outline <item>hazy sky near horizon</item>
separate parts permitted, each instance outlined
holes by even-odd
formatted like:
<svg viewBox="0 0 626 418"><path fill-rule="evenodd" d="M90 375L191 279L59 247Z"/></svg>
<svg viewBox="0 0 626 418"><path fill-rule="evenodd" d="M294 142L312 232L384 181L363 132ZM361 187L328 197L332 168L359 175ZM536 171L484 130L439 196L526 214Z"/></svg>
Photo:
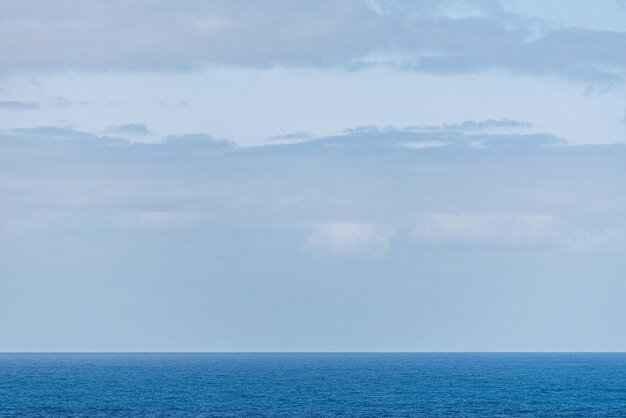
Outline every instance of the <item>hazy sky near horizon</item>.
<svg viewBox="0 0 626 418"><path fill-rule="evenodd" d="M626 337L620 332L625 306L626 196L626 1L480 0L350 0L292 1L288 0L90 1L0 1L0 351L493 351L626 350Z"/></svg>

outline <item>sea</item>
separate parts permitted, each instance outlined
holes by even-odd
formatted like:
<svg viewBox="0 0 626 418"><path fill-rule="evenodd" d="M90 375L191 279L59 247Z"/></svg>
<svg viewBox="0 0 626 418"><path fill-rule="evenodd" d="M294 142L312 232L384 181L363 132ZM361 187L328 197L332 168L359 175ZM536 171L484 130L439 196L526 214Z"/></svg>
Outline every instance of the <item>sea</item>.
<svg viewBox="0 0 626 418"><path fill-rule="evenodd" d="M0 353L0 417L369 417L626 417L626 354L616 353L80 353L62 353L30 354Z"/></svg>

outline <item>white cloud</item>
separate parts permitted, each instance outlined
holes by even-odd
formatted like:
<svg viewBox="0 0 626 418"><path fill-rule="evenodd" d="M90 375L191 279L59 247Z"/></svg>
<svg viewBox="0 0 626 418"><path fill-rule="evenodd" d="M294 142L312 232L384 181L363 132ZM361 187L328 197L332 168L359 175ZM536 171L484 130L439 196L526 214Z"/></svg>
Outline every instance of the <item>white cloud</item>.
<svg viewBox="0 0 626 418"><path fill-rule="evenodd" d="M340 256L367 257L380 257L390 249L390 242L392 235L392 231L388 226L359 223L343 222L334 222L332 223L322 223L314 226L313 230L306 243L307 247Z"/></svg>
<svg viewBox="0 0 626 418"><path fill-rule="evenodd" d="M143 211L131 211L122 215L115 217L114 224L126 228L133 228L151 230L164 230L166 231L185 230L189 229L206 218L206 214L194 212L176 211L161 211L145 210Z"/></svg>
<svg viewBox="0 0 626 418"><path fill-rule="evenodd" d="M563 221L554 216L542 214L496 214L480 213L446 214L438 213L419 217L413 229L413 237L418 243L440 245L493 245L505 247L522 247L551 246L564 244L569 245L574 239L576 235Z"/></svg>

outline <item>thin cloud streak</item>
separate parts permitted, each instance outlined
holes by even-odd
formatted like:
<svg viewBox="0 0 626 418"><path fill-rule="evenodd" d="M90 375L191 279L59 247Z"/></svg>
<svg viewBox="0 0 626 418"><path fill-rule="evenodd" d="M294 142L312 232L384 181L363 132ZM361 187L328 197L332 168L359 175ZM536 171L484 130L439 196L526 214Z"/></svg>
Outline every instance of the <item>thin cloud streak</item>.
<svg viewBox="0 0 626 418"><path fill-rule="evenodd" d="M0 103L0 109L17 110L27 110L38 109L41 105L37 102L29 102L13 100L2 100Z"/></svg>

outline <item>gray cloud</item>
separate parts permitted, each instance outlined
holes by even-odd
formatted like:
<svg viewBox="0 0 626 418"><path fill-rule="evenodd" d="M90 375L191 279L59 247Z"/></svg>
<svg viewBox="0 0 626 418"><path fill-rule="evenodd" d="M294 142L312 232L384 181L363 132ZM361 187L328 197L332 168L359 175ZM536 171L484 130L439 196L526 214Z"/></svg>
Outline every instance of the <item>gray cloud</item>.
<svg viewBox="0 0 626 418"><path fill-rule="evenodd" d="M296 141L300 141L309 140L315 138L315 135L307 131L297 131L299 132L294 132L286 134L274 136L267 138L272 141L283 142Z"/></svg>
<svg viewBox="0 0 626 418"><path fill-rule="evenodd" d="M40 104L37 102L30 102L11 100L0 101L0 109L28 110L32 109L36 109L40 107Z"/></svg>
<svg viewBox="0 0 626 418"><path fill-rule="evenodd" d="M528 346L529 334L537 350L545 349L545 339L554 329L536 334L536 325L555 313L555 300L564 314L554 327L575 329L583 342L567 347L589 351L586 341L598 339L597 324L611 321L602 341L615 344L624 315L626 227L624 194L626 146L547 146L535 139L557 140L548 134L494 135L470 129L445 129L427 131L369 127L297 144L237 147L203 134L173 137L156 144L140 144L65 128L41 127L0 133L0 275L4 287L11 290L0 307L17 315L0 315L4 350L87 350L170 349L166 341L184 337L195 344L181 349L224 350L214 340L231 341L233 329L256 335L234 349L292 349L283 345L255 345L257 340L280 340L285 324L267 338L277 320L296 318L288 324L289 338L302 329L302 318L315 318L297 338L307 342L327 338L329 329L350 313L356 321L345 321L332 335L349 334L365 315L364 333L370 336L377 317L380 331L395 340L389 351L404 347L414 350L486 348L484 341L498 341L511 323L516 327L507 337L516 337L531 314L534 322L522 339L488 348L513 350ZM447 335L463 334L467 324L505 316L472 345L463 338L451 343ZM90 327L74 319L87 313L107 319L89 339L93 345L81 346ZM138 318L128 333L147 328L136 340L118 339L129 318ZM198 341L211 323L211 317L228 329ZM422 144L436 138L445 145L426 149L411 149L402 143ZM46 329L63 330L63 337L56 342L47 337ZM520 146L494 147L499 140ZM45 309L53 301L64 309ZM437 315L437 332L433 333L433 312ZM173 327L157 326L162 317ZM481 147L470 144L479 139L488 143ZM393 333L388 330L391 323L400 324ZM320 351L338 347L320 344ZM424 340L449 345L425 345ZM164 301L173 308L164 313Z"/></svg>
<svg viewBox="0 0 626 418"><path fill-rule="evenodd" d="M100 145L109 141L110 137L103 137L66 127L50 126L41 126L30 128L20 128L9 131L2 136L3 139L16 139L27 144L36 144L39 142L44 143L48 141L61 144L65 141L89 141L88 144Z"/></svg>
<svg viewBox="0 0 626 418"><path fill-rule="evenodd" d="M334 153L350 152L369 153L391 152L396 153L414 152L445 153L462 151L467 152L494 151L506 149L525 150L532 152L548 147L564 146L568 142L550 133L533 133L515 132L516 129L533 127L529 122L504 119L502 120L468 121L458 124L446 124L439 126L424 126L403 128L393 127L364 126L345 130L341 135L316 138L307 141L286 145L282 148L286 153L299 148Z"/></svg>
<svg viewBox="0 0 626 418"><path fill-rule="evenodd" d="M235 146L235 143L229 140L223 139L217 139L209 135L201 133L193 133L177 136L168 136L162 145L166 147L192 151L195 150L218 149L227 149Z"/></svg>
<svg viewBox="0 0 626 418"><path fill-rule="evenodd" d="M531 122L506 119L500 119L496 120L492 119L490 119L483 121L466 121L459 125L458 126L463 129L478 129L501 128L529 128L533 126ZM454 125L445 125L448 126L456 126Z"/></svg>
<svg viewBox="0 0 626 418"><path fill-rule="evenodd" d="M390 154L420 153L424 152L445 154L461 152L468 153L508 150L539 152L546 148L562 147L568 145L566 141L550 133L501 132L500 127L515 129L533 126L528 122L505 119L481 121L467 121L457 124L444 124L440 126L428 126L401 128L393 127L363 126L344 130L343 134L319 137L304 132L283 136L280 140L286 142L254 147L238 147L235 142L225 139L218 139L203 133L166 136L161 142L132 144L125 137L150 132L144 124L117 125L103 130L107 134L102 136L65 127L48 126L16 129L0 134L0 145L9 143L13 146L37 148L41 145L56 147L69 150L80 149L84 152L92 150L97 158L109 155L125 158L165 158L204 154L215 155L238 153L246 155L271 154L296 156L313 154L340 155L347 153L372 154L382 153Z"/></svg>
<svg viewBox="0 0 626 418"><path fill-rule="evenodd" d="M131 135L144 136L149 134L149 131L146 125L141 123L126 123L128 124L115 125L107 127L104 132L109 134L120 135Z"/></svg>
<svg viewBox="0 0 626 418"><path fill-rule="evenodd" d="M77 106L82 107L91 104L91 102L86 100L72 100L62 96L54 96L49 101L49 105L56 107L70 107Z"/></svg>
<svg viewBox="0 0 626 418"><path fill-rule="evenodd" d="M394 243L408 239L423 247L475 242L500 249L502 241L515 241L516 245L503 247L506 251L525 248L578 250L598 246L615 231L610 226L620 224L625 203L617 191L622 184L620 176L626 145L573 146L550 134L503 134L475 133L473 126L494 123L476 121L454 125L471 127L466 132L443 125L439 131L418 132L394 128L362 127L336 136L316 138L299 143L244 147L203 134L171 136L156 144L136 144L116 137L100 136L63 127L37 127L0 133L0 163L8 173L0 184L5 200L5 213L0 219L0 230L35 233L78 223L119 226L139 224L148 229L181 230L219 223L219 219L303 228L302 246L341 256L374 256L392 252Z"/></svg>
<svg viewBox="0 0 626 418"><path fill-rule="evenodd" d="M527 121L523 121L508 119L491 119L479 121L470 120L459 123L447 123L440 125L431 126L427 125L414 126L403 128L408 131L419 131L424 132L433 131L464 132L479 131L483 132L504 131L516 131L528 129L533 127L533 124Z"/></svg>
<svg viewBox="0 0 626 418"><path fill-rule="evenodd" d="M622 79L626 69L626 55L615 53L626 49L626 33L573 28L553 28L544 22L507 12L497 1L479 1L405 2L401 1L327 0L315 2L296 2L279 0L251 3L241 0L190 1L186 3L142 0L87 3L71 0L62 0L53 4L40 0L31 0L17 3L1 3L0 10L6 21L0 29L0 67L7 71L23 69L38 70L78 69L87 70L169 70L198 68L204 65L226 65L250 67L294 66L356 69L387 64L399 69L440 74L473 72L489 69L503 69L515 73L564 76L571 79L608 83ZM164 21L169 30L162 30Z"/></svg>

